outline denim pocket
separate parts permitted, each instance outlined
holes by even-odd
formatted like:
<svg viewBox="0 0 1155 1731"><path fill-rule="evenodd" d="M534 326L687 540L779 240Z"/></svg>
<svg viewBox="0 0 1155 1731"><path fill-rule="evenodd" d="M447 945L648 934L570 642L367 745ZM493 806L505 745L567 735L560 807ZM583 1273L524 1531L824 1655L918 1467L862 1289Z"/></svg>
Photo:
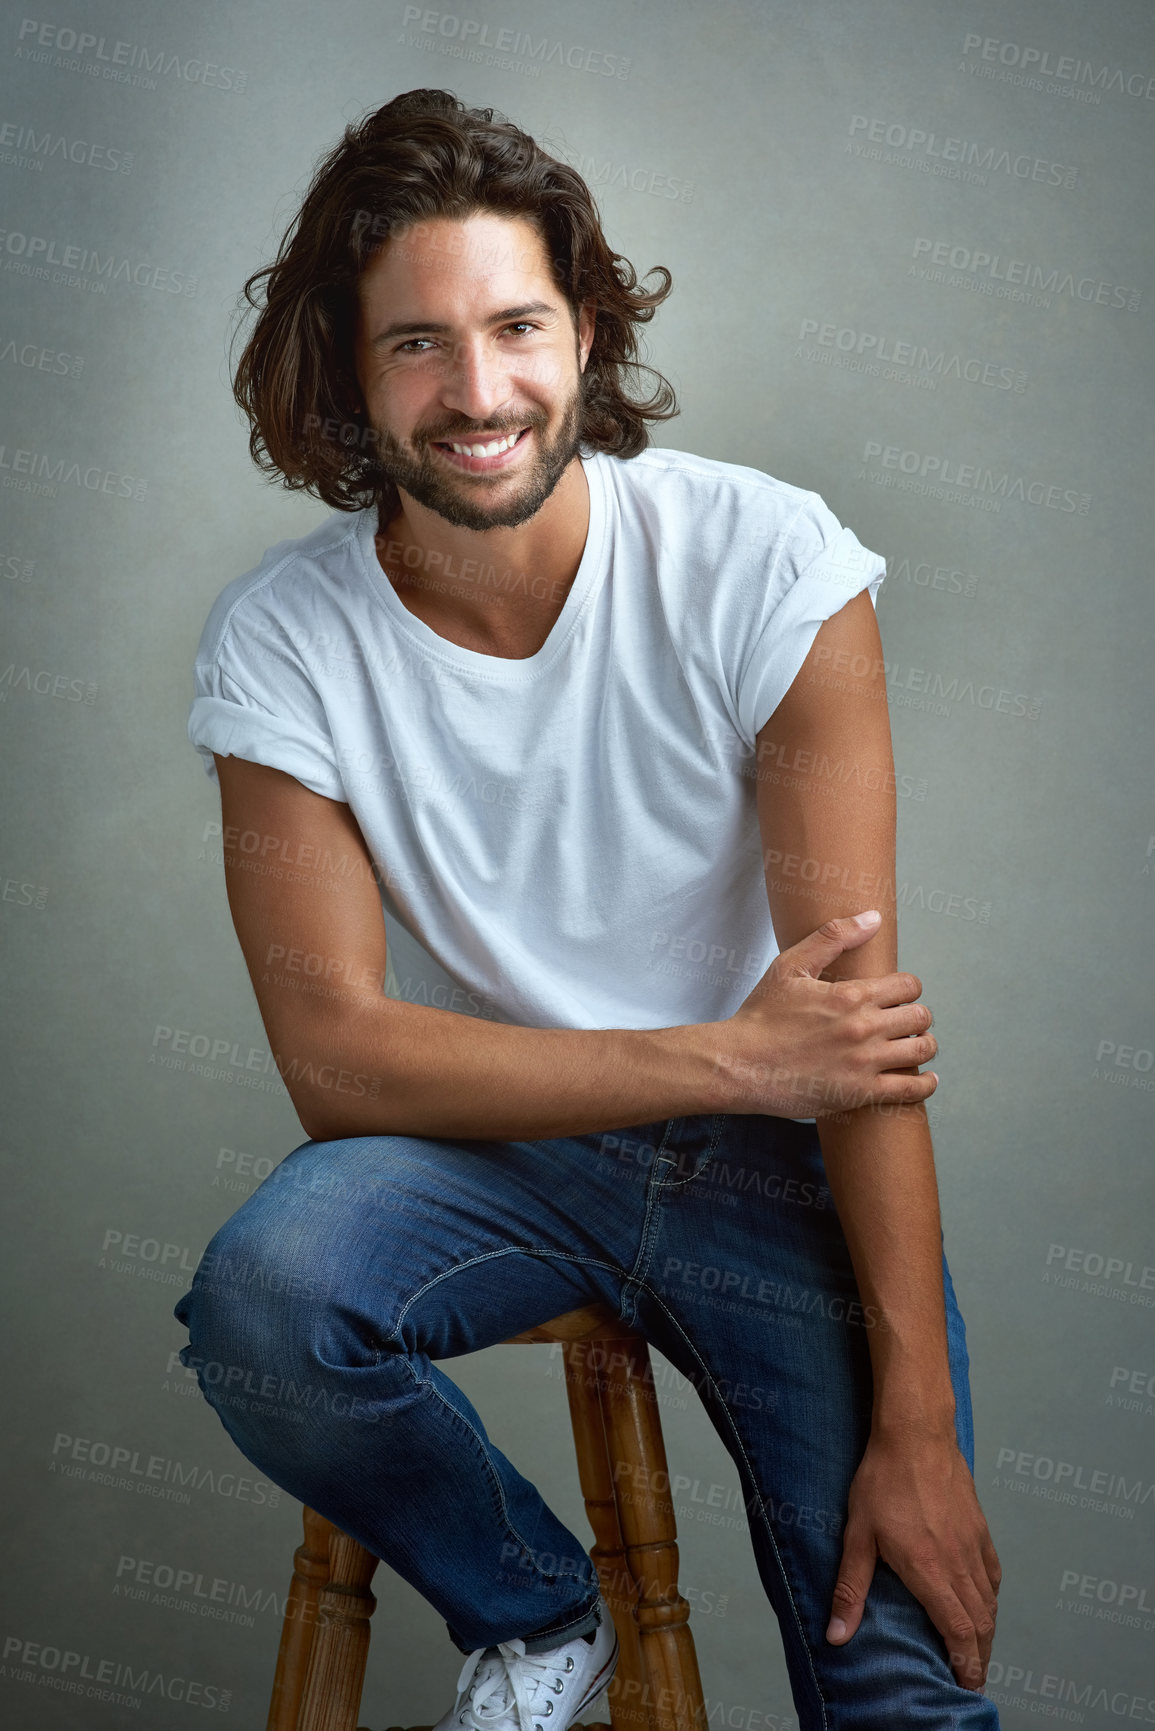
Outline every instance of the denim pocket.
<svg viewBox="0 0 1155 1731"><path fill-rule="evenodd" d="M669 1136L660 1159L669 1168L664 1186L674 1188L689 1184L701 1175L720 1149L727 1120L727 1114L685 1116L674 1121L673 1133Z"/></svg>

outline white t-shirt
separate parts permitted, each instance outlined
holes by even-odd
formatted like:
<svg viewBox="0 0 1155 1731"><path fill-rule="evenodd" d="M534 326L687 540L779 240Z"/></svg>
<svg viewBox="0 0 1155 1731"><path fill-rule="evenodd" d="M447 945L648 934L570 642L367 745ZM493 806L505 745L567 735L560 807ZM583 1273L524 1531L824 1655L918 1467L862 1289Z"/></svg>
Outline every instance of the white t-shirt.
<svg viewBox="0 0 1155 1731"><path fill-rule="evenodd" d="M630 461L582 451L591 502L587 540L576 577L544 646L529 659L501 659L448 642L407 610L375 557L376 511L334 512L309 535L270 546L254 569L229 583L213 605L198 648L189 735L214 779L213 751L274 766L353 811L378 872L389 954L387 995L518 1025L575 1028L647 1028L720 1020L736 1011L778 953L768 905L753 775L755 736L787 692L822 623L866 587L874 603L886 570L816 495L746 467L652 446ZM343 862L292 858L283 847L259 868L339 878ZM518 575L488 568L441 573L513 594Z"/></svg>

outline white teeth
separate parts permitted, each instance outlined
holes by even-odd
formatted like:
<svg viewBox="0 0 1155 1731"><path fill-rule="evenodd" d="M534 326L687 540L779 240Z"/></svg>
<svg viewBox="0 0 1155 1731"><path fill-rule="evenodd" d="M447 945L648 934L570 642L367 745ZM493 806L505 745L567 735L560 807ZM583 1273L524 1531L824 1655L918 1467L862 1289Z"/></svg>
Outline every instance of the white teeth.
<svg viewBox="0 0 1155 1731"><path fill-rule="evenodd" d="M515 432L498 441L485 445L466 445L450 442L450 447L455 453L468 455L474 457L486 457L496 455L510 448L520 436L520 432Z"/></svg>

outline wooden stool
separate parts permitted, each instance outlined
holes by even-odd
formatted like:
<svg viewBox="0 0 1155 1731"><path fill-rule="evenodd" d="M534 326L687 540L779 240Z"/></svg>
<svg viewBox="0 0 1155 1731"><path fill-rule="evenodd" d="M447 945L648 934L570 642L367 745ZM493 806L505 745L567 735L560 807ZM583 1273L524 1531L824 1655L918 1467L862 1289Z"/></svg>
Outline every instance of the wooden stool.
<svg viewBox="0 0 1155 1731"><path fill-rule="evenodd" d="M621 1644L618 1669L608 1691L612 1731L705 1731L705 1708L686 1601L678 1592L676 1528L664 1446L646 1341L599 1303L577 1309L511 1338L506 1344L562 1343L580 1483L595 1542L590 1553ZM308 1507L304 1510L304 1542L296 1549L266 1731L355 1731L368 1652L369 1619L377 1603L369 1587L379 1559ZM610 1731L602 1724L591 1724L587 1731Z"/></svg>

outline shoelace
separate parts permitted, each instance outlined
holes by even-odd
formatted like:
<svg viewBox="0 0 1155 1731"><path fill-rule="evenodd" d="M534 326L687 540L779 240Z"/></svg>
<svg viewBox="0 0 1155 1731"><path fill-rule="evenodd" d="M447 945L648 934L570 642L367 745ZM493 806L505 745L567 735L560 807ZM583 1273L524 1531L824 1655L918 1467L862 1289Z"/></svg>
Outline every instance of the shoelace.
<svg viewBox="0 0 1155 1731"><path fill-rule="evenodd" d="M549 1677L565 1678L566 1670L550 1652L526 1654L522 1638L498 1644L496 1657L485 1660L486 1648L476 1649L466 1660L458 1680L457 1689L459 1699L477 1672L477 1678L469 1695L456 1714L457 1722L473 1731L489 1731L516 1708L518 1731L534 1731L533 1699ZM550 1694L561 1692L550 1688Z"/></svg>

